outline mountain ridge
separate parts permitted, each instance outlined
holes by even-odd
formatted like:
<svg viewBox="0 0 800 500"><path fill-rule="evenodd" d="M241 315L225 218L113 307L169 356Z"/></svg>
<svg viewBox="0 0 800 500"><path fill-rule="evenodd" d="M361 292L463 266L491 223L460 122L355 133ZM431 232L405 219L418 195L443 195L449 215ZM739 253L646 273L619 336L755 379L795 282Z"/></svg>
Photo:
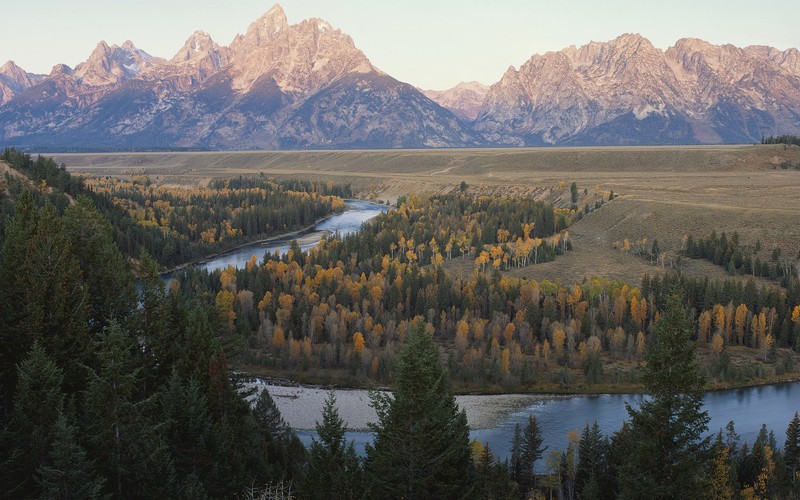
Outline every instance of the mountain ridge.
<svg viewBox="0 0 800 500"><path fill-rule="evenodd" d="M516 69L513 65L491 86L466 81L444 91L422 90L397 80L374 66L349 36L318 17L289 24L282 6L275 4L224 47L200 30L193 33L170 59L153 56L137 48L130 40L115 46L101 40L86 60L73 68L58 63L48 75L32 75L9 61L0 68L0 141L10 145L46 149L80 148L141 149L319 149L574 145L697 144L756 142L764 135L800 132L800 50L757 46L715 45L697 38L684 38L662 51L641 35L627 33L607 42L595 42L534 55Z"/></svg>

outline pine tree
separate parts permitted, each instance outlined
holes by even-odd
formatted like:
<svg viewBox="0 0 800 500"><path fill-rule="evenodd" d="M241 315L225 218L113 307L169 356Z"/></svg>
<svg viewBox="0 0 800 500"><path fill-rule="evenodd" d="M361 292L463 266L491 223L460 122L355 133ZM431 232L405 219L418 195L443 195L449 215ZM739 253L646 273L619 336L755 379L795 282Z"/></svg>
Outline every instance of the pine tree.
<svg viewBox="0 0 800 500"><path fill-rule="evenodd" d="M530 414L528 421L523 432L521 433L518 447L519 453L518 477L516 479L520 487L520 491L525 492L530 496L535 489L535 462L542 458L544 452L548 447L542 447L543 441L543 437L541 429L535 416ZM518 435L515 429L515 436Z"/></svg>
<svg viewBox="0 0 800 500"><path fill-rule="evenodd" d="M5 328L19 352L26 352L35 339L39 339L42 347L65 372L65 391L74 392L83 385L86 375L80 363L86 363L91 345L88 328L87 303L86 291L81 279L81 271L73 254L61 220L52 205L46 203L32 219L29 213L13 224L35 221L33 233L26 231L16 232L8 246L9 262L4 261L2 274L9 272L17 274L7 286L12 286L13 293L2 300L8 300L5 306L11 313L6 319ZM24 242L14 241L19 237L30 238ZM16 267L10 270L5 269L6 265ZM15 255L20 251L24 251L24 255Z"/></svg>
<svg viewBox="0 0 800 500"><path fill-rule="evenodd" d="M111 227L107 220L101 216L89 198L85 196L79 196L76 203L67 208L64 215L64 226L71 245L72 252L76 256L88 290L90 327L94 334L103 330L112 318L123 323L136 307L136 288L130 271L128 262L114 244Z"/></svg>
<svg viewBox="0 0 800 500"><path fill-rule="evenodd" d="M671 295L662 318L657 324L653 339L646 353L646 364L641 378L651 399L640 398L638 410L626 404L631 420L631 454L617 475L621 488L620 496L624 498L637 498L645 495L654 498L700 497L703 491L703 482L709 461L709 437L703 438L709 419L707 412L702 410L704 377L695 359L695 347L690 338L693 331L693 324L684 308L678 295Z"/></svg>
<svg viewBox="0 0 800 500"><path fill-rule="evenodd" d="M252 412L255 418L262 441L267 463L267 477L271 482L300 480L302 476L302 469L306 461L305 448L291 428L284 420L278 408L268 391L264 388L258 397Z"/></svg>
<svg viewBox="0 0 800 500"><path fill-rule="evenodd" d="M95 348L99 362L98 370L91 370L90 379L84 395L84 413L83 417L90 455L98 466L99 472L107 478L107 489L117 497L158 496L165 495L156 486L166 488L168 482L167 477L171 463L157 423L153 421L147 409L156 402L153 398L141 400L136 397L141 391L140 367L136 363L133 355L139 345L113 320L110 326L102 335Z"/></svg>
<svg viewBox="0 0 800 500"><path fill-rule="evenodd" d="M1 443L3 460L0 464L0 476L3 496L9 498L32 498L40 496L40 488L35 484L34 473L39 467L46 463L52 440L52 432L64 404L63 381L63 372L45 352L39 344L35 343L28 355L18 366L18 382L13 401L13 411L7 428L3 432Z"/></svg>
<svg viewBox="0 0 800 500"><path fill-rule="evenodd" d="M314 439L310 449L306 475L304 483L304 493L307 498L320 500L332 498L343 499L353 499L360 498L362 494L363 479L361 475L361 468L352 440L348 445L345 440L345 425L338 413L334 391L330 391L326 399L322 414L322 422L317 422L316 429L320 441Z"/></svg>
<svg viewBox="0 0 800 500"><path fill-rule="evenodd" d="M579 454L575 482L575 488L580 498L587 499L610 498L609 494L607 452L608 445L600 430L596 421L592 427L585 425L579 444Z"/></svg>
<svg viewBox="0 0 800 500"><path fill-rule="evenodd" d="M395 387L393 395L373 394L372 404L377 413L378 423L369 427L376 433L374 444L367 445L366 478L368 497L393 498L461 498L471 495L474 482L474 470L469 443L469 431L464 411L459 409L452 394L447 375L442 366L438 350L430 335L426 333L424 320L420 318L414 324L398 357L395 374Z"/></svg>
<svg viewBox="0 0 800 500"><path fill-rule="evenodd" d="M28 252L28 248L35 235L38 217L30 192L24 189L13 208L13 215L9 218L5 228L5 237L0 254L0 330L0 406L0 426L5 422L11 410L13 396L15 391L17 376L16 367L31 347L32 340L20 326L24 321L26 312L21 295L29 284L30 277L23 271Z"/></svg>
<svg viewBox="0 0 800 500"><path fill-rule="evenodd" d="M77 427L61 412L56 421L53 430L52 446L49 455L48 461L37 469L36 480L41 486L41 498L50 498L69 499L73 498L88 499L104 498L101 493L105 479L95 474L94 465L87 457L86 452L77 441Z"/></svg>
<svg viewBox="0 0 800 500"><path fill-rule="evenodd" d="M784 461L792 486L793 492L797 493L800 488L798 476L798 470L800 470L800 415L797 411L788 425L786 433L786 439L784 447Z"/></svg>
<svg viewBox="0 0 800 500"><path fill-rule="evenodd" d="M519 497L517 483L512 479L508 462L502 463L496 460L494 455L490 449L489 444L485 443L476 463L477 482L476 483L475 498L492 499L515 499Z"/></svg>
<svg viewBox="0 0 800 500"><path fill-rule="evenodd" d="M174 463L178 491L192 491L197 498L206 494L205 482L212 482L219 474L216 453L217 442L206 398L198 382L192 378L185 384L175 370L160 393L160 406L164 432Z"/></svg>
<svg viewBox="0 0 800 500"><path fill-rule="evenodd" d="M273 399L266 388L259 394L253 409L253 413L264 435L265 441L272 441L277 440L286 435L290 430L283 418Z"/></svg>

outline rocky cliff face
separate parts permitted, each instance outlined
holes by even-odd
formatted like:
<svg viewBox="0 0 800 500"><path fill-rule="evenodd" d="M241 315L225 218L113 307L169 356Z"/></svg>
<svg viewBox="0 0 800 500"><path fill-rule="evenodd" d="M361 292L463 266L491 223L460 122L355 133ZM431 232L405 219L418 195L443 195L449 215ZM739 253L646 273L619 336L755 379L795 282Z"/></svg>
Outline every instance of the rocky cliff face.
<svg viewBox="0 0 800 500"><path fill-rule="evenodd" d="M42 80L45 76L32 74L26 72L12 61L8 61L2 66L0 66L0 106L10 101L18 94Z"/></svg>
<svg viewBox="0 0 800 500"><path fill-rule="evenodd" d="M478 82L474 81L472 82L462 82L452 88L443 91L431 90L424 90L422 91L425 96L447 109L451 111L460 119L468 123L473 121L476 118L488 92L489 87Z"/></svg>
<svg viewBox="0 0 800 500"><path fill-rule="evenodd" d="M477 136L454 116L409 85L401 83L374 67L349 36L316 17L290 26L281 7L276 5L234 39L229 47L220 46L205 33L196 31L169 61L148 55L128 42L119 47L100 42L87 61L72 69L59 64L45 80L19 88L0 109L0 142L43 148L185 148L243 149L472 146L480 144Z"/></svg>
<svg viewBox="0 0 800 500"><path fill-rule="evenodd" d="M797 71L797 50L780 51L766 47L738 48L728 45L718 47L697 39L682 39L664 52L656 48L644 37L627 34L605 43L595 43L534 56L517 70L511 67L499 82L492 86L473 126L487 141L515 145L564 144L644 144L752 142L772 133L797 133L800 129L800 81Z"/></svg>
<svg viewBox="0 0 800 500"><path fill-rule="evenodd" d="M518 69L511 67L490 89L472 81L445 91L420 91L376 69L349 36L317 17L290 26L281 7L276 5L253 23L227 47L217 44L207 33L195 32L169 61L149 55L128 42L119 47L101 42L86 61L73 68L57 64L47 77L28 74L10 61L0 68L0 140L2 144L41 149L100 149L207 148L215 149L344 148L383 148L607 144L611 145L755 142L766 134L800 133L800 52L763 47L716 46L698 39L682 39L664 52L639 35L626 34L608 42L590 44L534 56Z"/></svg>

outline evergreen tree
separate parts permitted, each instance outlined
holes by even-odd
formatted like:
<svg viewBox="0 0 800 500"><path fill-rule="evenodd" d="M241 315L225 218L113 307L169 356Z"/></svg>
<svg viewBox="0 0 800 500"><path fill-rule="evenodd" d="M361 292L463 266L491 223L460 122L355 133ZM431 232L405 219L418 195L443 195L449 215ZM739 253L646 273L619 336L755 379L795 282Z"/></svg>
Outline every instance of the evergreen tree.
<svg viewBox="0 0 800 500"><path fill-rule="evenodd" d="M426 333L424 320L419 317L414 324L398 357L395 374L395 387L393 395L373 394L372 404L377 413L378 423L370 426L376 434L373 445L367 445L366 476L367 496L386 498L460 498L472 495L474 480L474 467L472 463L466 414L459 410L452 393L447 375L442 366L438 350L430 335Z"/></svg>
<svg viewBox="0 0 800 500"><path fill-rule="evenodd" d="M651 343L646 353L646 364L643 370L642 380L651 398L640 398L638 410L626 404L631 420L631 454L617 475L621 487L620 496L624 498L639 498L643 496L654 498L695 498L703 495L703 482L709 461L709 437L703 438L709 419L707 412L702 410L704 377L695 359L695 347L690 338L693 332L693 324L676 293L668 299L664 315L657 324Z"/></svg>
<svg viewBox="0 0 800 500"><path fill-rule="evenodd" d="M136 363L133 354L138 345L116 322L113 321L97 343L96 350L99 361L99 369L91 371L90 380L84 395L84 411L83 420L88 441L90 445L90 455L98 465L99 471L108 479L107 488L116 497L128 498L147 496L159 496L167 494L156 487L166 488L171 461L159 431L159 425L151 418L149 410L155 401L138 399L137 395L141 391L140 368Z"/></svg>
<svg viewBox="0 0 800 500"><path fill-rule="evenodd" d="M270 441L277 440L284 436L291 430L284 420L272 397L267 389L263 389L256 400L253 413L264 435L265 441Z"/></svg>
<svg viewBox="0 0 800 500"><path fill-rule="evenodd" d="M476 462L476 473L477 478L475 494L475 498L492 499L513 499L518 498L518 488L511 476L508 462L502 463L496 460L487 442L482 446L482 450Z"/></svg>
<svg viewBox="0 0 800 500"><path fill-rule="evenodd" d="M165 436L173 458L176 478L175 490L185 493L191 491L195 498L203 497L207 491L204 483L211 482L219 475L216 457L216 437L206 398L198 382L191 378L186 384L174 370L167 383L163 388L160 395L161 418L163 422Z"/></svg>
<svg viewBox="0 0 800 500"><path fill-rule="evenodd" d="M0 253L0 334L0 406L0 424L5 422L11 410L16 383L17 365L29 350L32 340L20 326L25 319L26 309L22 303L21 292L28 287L30 277L23 271L30 243L34 239L38 216L30 192L26 189L19 197L13 208L13 213L5 225L5 237Z"/></svg>
<svg viewBox="0 0 800 500"><path fill-rule="evenodd" d="M0 465L0 478L3 485L3 493L10 498L34 498L40 496L40 488L35 484L34 474L39 467L47 463L48 455L51 446L53 429L63 408L64 394L62 390L63 380L63 372L44 351L40 344L35 343L29 354L18 366L18 382L14 398L13 411L8 426L3 432L1 444L3 455Z"/></svg>
<svg viewBox="0 0 800 500"><path fill-rule="evenodd" d="M337 412L335 395L332 390L328 395L322 413L322 422L317 422L316 429L320 441L314 439L311 445L304 484L304 493L307 498L324 500L329 498L344 499L355 499L361 497L363 481L359 459L356 454L353 442L347 444L345 440L345 425Z"/></svg>
<svg viewBox="0 0 800 500"><path fill-rule="evenodd" d="M512 449L517 448L517 477L515 478L520 487L520 491L530 496L535 490L535 462L542 458L544 452L548 447L542 447L543 441L543 437L541 429L534 415L530 415L525 428L520 434L515 427L515 440L519 439L518 444L512 443Z"/></svg>
<svg viewBox="0 0 800 500"><path fill-rule="evenodd" d="M36 479L40 486L42 498L63 499L94 499L103 498L101 493L105 479L97 475L94 470L94 465L87 457L86 452L77 441L77 427L61 412L56 421L53 430L52 447L50 451L48 461L37 469Z"/></svg>
<svg viewBox="0 0 800 500"><path fill-rule="evenodd" d="M579 498L586 499L612 498L608 481L608 466L607 461L608 445L599 428L596 421L592 427L585 425L579 444L579 454L575 482L575 489L578 494Z"/></svg>
<svg viewBox="0 0 800 500"><path fill-rule="evenodd" d="M300 480L302 476L302 469L306 461L306 455L305 448L291 428L283 419L278 408L268 391L264 388L259 395L253 408L253 412L263 444L263 449L267 464L267 477L270 482Z"/></svg>
<svg viewBox="0 0 800 500"><path fill-rule="evenodd" d="M72 252L76 256L88 290L90 327L93 333L98 333L106 327L112 318L122 322L135 310L137 298L135 285L129 267L128 262L114 244L111 226L98 212L89 198L82 195L77 198L77 202L67 208L64 215L64 224L66 233L70 241Z"/></svg>
<svg viewBox="0 0 800 500"><path fill-rule="evenodd" d="M798 470L800 470L800 415L797 411L788 425L786 433L786 439L784 447L784 461L792 487L792 491L797 494L800 489L798 474Z"/></svg>

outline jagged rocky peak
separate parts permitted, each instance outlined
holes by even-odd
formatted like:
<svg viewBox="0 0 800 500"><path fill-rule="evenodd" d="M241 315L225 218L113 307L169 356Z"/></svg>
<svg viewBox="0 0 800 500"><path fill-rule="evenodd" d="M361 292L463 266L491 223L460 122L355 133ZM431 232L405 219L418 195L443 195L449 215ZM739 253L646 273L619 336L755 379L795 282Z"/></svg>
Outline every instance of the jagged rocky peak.
<svg viewBox="0 0 800 500"><path fill-rule="evenodd" d="M66 64L57 64L52 67L50 74L49 72L48 78L54 78L58 76L63 75L71 76L75 71Z"/></svg>
<svg viewBox="0 0 800 500"><path fill-rule="evenodd" d="M274 39L289 27L287 18L284 9L278 4L276 4L249 26L244 38L249 41L259 45L266 41Z"/></svg>
<svg viewBox="0 0 800 500"><path fill-rule="evenodd" d="M236 37L231 45L231 74L234 90L247 93L257 82L264 83L262 77L266 76L275 82L282 92L296 96L309 96L347 74L353 72L367 73L376 71L364 54L355 45L351 38L322 19L309 19L290 26L280 5L276 5L250 25L245 35Z"/></svg>
<svg viewBox="0 0 800 500"><path fill-rule="evenodd" d="M124 82L134 78L144 71L164 63L162 59L156 58L137 48L129 39L121 47L116 45L110 46L104 41L100 42L87 60L76 67L74 75L82 84L93 86L107 85Z"/></svg>
<svg viewBox="0 0 800 500"><path fill-rule="evenodd" d="M28 73L18 66L12 61L8 61L0 67L0 105L10 101L15 95L36 84L42 77Z"/></svg>
<svg viewBox="0 0 800 500"><path fill-rule="evenodd" d="M14 61L9 60L0 67L0 74L13 79L17 81L21 82L29 78L28 74L21 68L16 65Z"/></svg>
<svg viewBox="0 0 800 500"><path fill-rule="evenodd" d="M168 63L175 65L194 62L210 57L220 59L220 55L227 54L227 50L223 50L211 37L210 35L203 31L196 31L187 39L184 45ZM220 67L226 63L220 61Z"/></svg>
<svg viewBox="0 0 800 500"><path fill-rule="evenodd" d="M462 82L451 88L446 90L422 90L427 97L443 107L451 111L460 119L468 122L475 119L482 104L490 88L476 81Z"/></svg>

